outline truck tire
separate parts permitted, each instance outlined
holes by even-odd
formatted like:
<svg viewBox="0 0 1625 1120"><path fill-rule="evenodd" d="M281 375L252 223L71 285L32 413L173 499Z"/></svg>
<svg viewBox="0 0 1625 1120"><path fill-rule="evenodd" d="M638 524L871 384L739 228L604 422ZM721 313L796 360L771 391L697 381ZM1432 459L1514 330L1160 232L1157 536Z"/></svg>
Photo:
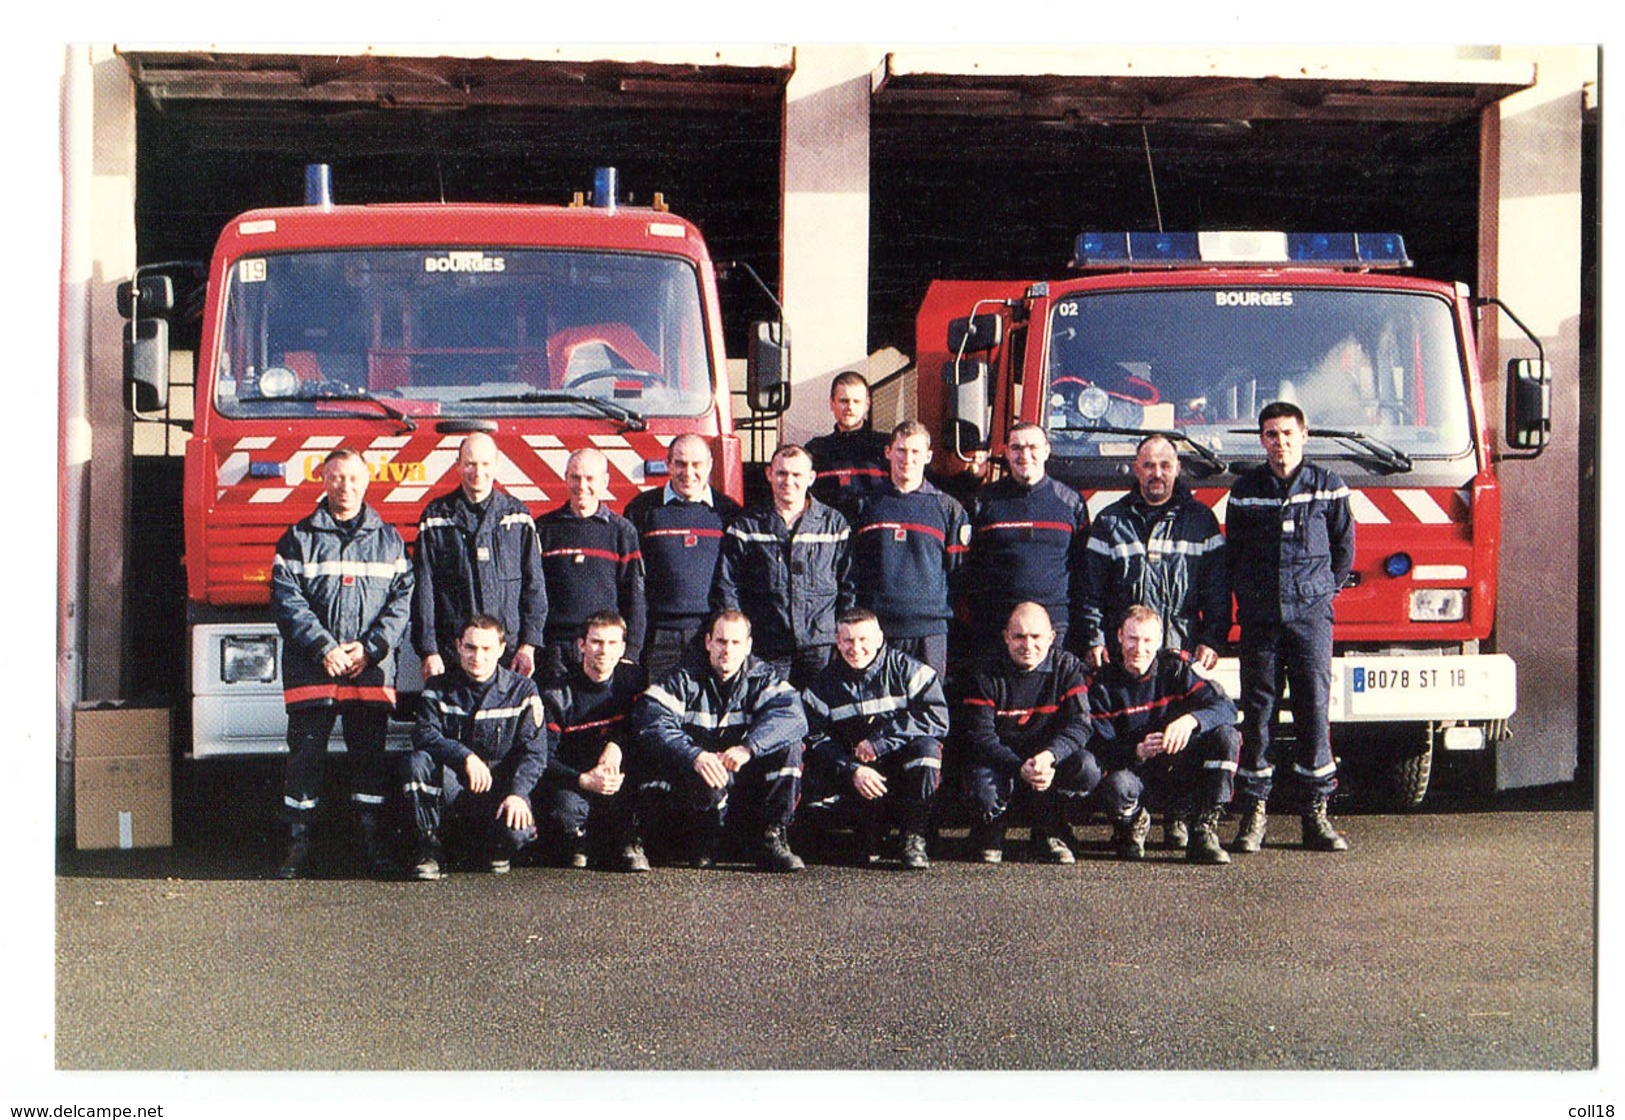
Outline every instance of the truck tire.
<svg viewBox="0 0 1625 1120"><path fill-rule="evenodd" d="M1391 759L1387 766L1389 782L1388 798L1395 809L1405 812L1414 811L1422 805L1430 783L1433 761L1433 747L1430 741L1418 752Z"/></svg>

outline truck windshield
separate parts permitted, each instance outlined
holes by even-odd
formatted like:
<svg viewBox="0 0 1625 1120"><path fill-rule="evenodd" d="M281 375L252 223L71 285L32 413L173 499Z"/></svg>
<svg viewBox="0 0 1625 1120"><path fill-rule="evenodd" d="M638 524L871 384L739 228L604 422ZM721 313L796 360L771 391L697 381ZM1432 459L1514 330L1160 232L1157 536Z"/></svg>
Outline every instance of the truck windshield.
<svg viewBox="0 0 1625 1120"><path fill-rule="evenodd" d="M1065 295L1052 306L1047 414L1057 456L1084 458L1132 454L1135 430L1179 430L1227 459L1261 456L1256 419L1260 407L1278 398L1298 403L1315 429L1357 433L1364 439L1326 437L1313 441L1313 455L1379 459L1390 467L1409 458L1451 458L1470 448L1466 382L1449 305L1431 294L1304 287L1272 289L1163 289Z"/></svg>
<svg viewBox="0 0 1625 1120"><path fill-rule="evenodd" d="M226 417L249 418L384 414L361 403L370 398L406 414L460 417L511 416L697 415L713 402L713 386L696 269L690 262L665 257L581 251L463 247L440 249L370 249L274 253L237 259L230 270L214 386L214 405Z"/></svg>

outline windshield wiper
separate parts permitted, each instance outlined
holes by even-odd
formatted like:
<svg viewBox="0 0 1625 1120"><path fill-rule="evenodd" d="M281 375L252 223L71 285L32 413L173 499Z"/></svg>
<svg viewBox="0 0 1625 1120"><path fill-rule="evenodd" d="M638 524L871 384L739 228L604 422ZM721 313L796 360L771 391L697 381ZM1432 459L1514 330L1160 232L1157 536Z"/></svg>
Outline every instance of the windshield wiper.
<svg viewBox="0 0 1625 1120"><path fill-rule="evenodd" d="M1144 438L1154 435L1181 442L1190 447L1196 455L1209 469L1208 474L1224 473L1229 466L1209 448L1181 429L1166 429L1136 428L1092 425L1087 427L1062 429L1065 433L1082 435L1096 432Z"/></svg>
<svg viewBox="0 0 1625 1120"><path fill-rule="evenodd" d="M320 387L307 398L322 401L365 402L376 406L390 418L401 424L403 432L417 431L418 425L407 413L373 394L365 388L345 386L341 388L326 389ZM357 416L364 416L364 413L353 413Z"/></svg>
<svg viewBox="0 0 1625 1120"><path fill-rule="evenodd" d="M647 423L642 415L626 407L591 396L561 391L545 391L538 390L521 393L458 398L458 403L559 403L584 404L595 409L608 418L618 421L623 424L623 430L643 431L647 429Z"/></svg>
<svg viewBox="0 0 1625 1120"><path fill-rule="evenodd" d="M1337 429L1315 428L1310 431L1310 435L1339 439L1357 446L1368 453L1380 465L1395 472L1410 472L1413 468L1413 463L1409 455L1390 444L1358 431Z"/></svg>

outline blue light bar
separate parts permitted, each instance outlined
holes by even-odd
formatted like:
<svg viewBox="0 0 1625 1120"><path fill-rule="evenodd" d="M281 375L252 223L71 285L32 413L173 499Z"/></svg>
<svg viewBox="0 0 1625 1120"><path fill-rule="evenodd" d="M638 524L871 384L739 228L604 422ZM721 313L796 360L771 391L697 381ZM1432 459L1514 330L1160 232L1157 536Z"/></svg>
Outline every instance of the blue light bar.
<svg viewBox="0 0 1625 1120"><path fill-rule="evenodd" d="M1360 259L1375 264L1389 264L1395 267L1408 267L1412 264L1406 252L1402 236L1396 233L1368 234L1357 234L1357 251Z"/></svg>
<svg viewBox="0 0 1625 1120"><path fill-rule="evenodd" d="M1075 243L1075 267L1106 264L1115 265L1130 261L1127 233L1112 233L1086 232L1078 236Z"/></svg>
<svg viewBox="0 0 1625 1120"><path fill-rule="evenodd" d="M1356 259L1355 235L1351 233L1314 233L1310 234L1287 234L1288 257L1294 261L1339 261Z"/></svg>
<svg viewBox="0 0 1625 1120"><path fill-rule="evenodd" d="M1187 263L1201 258L1198 235L1194 233L1132 233L1128 234L1130 254L1136 263Z"/></svg>
<svg viewBox="0 0 1625 1120"><path fill-rule="evenodd" d="M1118 268L1165 268L1226 265L1285 266L1297 264L1354 269L1410 267L1402 236L1394 233L1286 233L1257 231L1161 232L1090 232L1081 233L1076 239L1072 267L1083 269Z"/></svg>

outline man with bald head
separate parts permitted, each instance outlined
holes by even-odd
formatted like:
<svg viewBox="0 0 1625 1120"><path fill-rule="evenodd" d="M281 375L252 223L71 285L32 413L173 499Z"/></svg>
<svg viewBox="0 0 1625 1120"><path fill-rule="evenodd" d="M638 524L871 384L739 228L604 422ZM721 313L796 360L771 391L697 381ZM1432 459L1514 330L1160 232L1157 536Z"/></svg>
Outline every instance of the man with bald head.
<svg viewBox="0 0 1625 1120"><path fill-rule="evenodd" d="M1087 676L1077 657L1055 646L1055 633L1049 610L1036 602L1025 602L1011 612L1002 635L1004 651L974 673L963 700L963 716L958 728L968 752L967 786L975 816L970 840L976 858L985 863L1001 863L1007 813L1016 804L1025 803L1035 858L1045 862L1069 864L1076 860L1069 844L1070 822L1103 775L1089 745L1092 731Z"/></svg>
<svg viewBox="0 0 1625 1120"><path fill-rule="evenodd" d="M671 442L666 459L669 481L664 487L642 491L627 504L625 516L638 531L645 572L648 627L642 659L650 681L663 679L685 655L702 656L698 636L711 607L709 602L725 527L740 511L739 504L710 486L713 458L707 441L696 434L682 434Z"/></svg>
<svg viewBox="0 0 1625 1120"><path fill-rule="evenodd" d="M421 517L414 556L415 588L412 622L412 640L422 662L425 681L458 664L458 646L465 624L477 614L497 619L511 638L504 664L524 677L533 674L535 648L541 644L549 610L535 520L523 502L495 486L498 452L494 439L483 433L473 433L463 440L457 459L459 488L430 501Z"/></svg>
<svg viewBox="0 0 1625 1120"><path fill-rule="evenodd" d="M1231 623L1231 596L1222 535L1216 516L1181 480L1178 453L1168 437L1156 433L1140 441L1132 466L1136 487L1128 494L1100 511L1088 541L1080 616L1083 632L1077 645L1092 669L1106 664L1113 639L1131 605L1147 605L1160 615L1165 648L1186 651L1203 670L1212 669L1226 643Z"/></svg>
<svg viewBox="0 0 1625 1120"><path fill-rule="evenodd" d="M637 663L642 651L646 613L644 569L637 532L631 524L607 506L609 467L606 457L595 448L581 448L568 457L565 475L567 502L537 520L549 609L544 639L547 648L543 670L550 677L562 674L578 659L577 641L584 636L587 619L599 611L616 611L627 623L625 659Z"/></svg>

